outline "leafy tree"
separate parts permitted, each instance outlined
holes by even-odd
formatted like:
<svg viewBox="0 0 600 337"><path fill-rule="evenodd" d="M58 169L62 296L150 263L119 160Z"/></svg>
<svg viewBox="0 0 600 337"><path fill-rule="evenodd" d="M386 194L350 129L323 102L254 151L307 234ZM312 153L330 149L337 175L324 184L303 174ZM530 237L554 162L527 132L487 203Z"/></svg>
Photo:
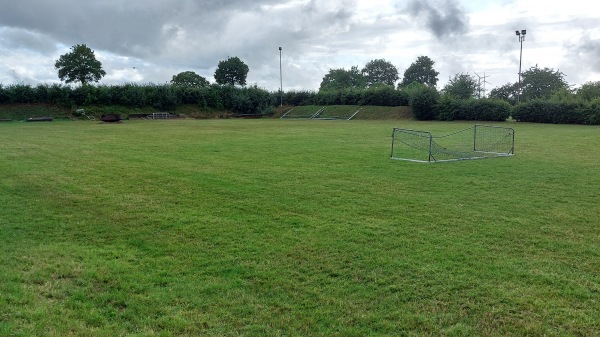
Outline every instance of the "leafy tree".
<svg viewBox="0 0 600 337"><path fill-rule="evenodd" d="M414 81L409 84L405 86L398 85L398 89L406 93L409 98L417 91L427 87L428 86L424 84L419 82Z"/></svg>
<svg viewBox="0 0 600 337"><path fill-rule="evenodd" d="M249 68L242 60L237 57L230 57L224 61L220 61L214 75L217 84L225 84L234 85L238 84L242 86L246 85L246 80Z"/></svg>
<svg viewBox="0 0 600 337"><path fill-rule="evenodd" d="M57 69L59 78L67 83L76 82L80 82L83 86L92 81L97 82L107 73L102 68L101 62L96 59L93 51L84 44L79 44L71 47L71 52L61 55L55 63L55 69Z"/></svg>
<svg viewBox="0 0 600 337"><path fill-rule="evenodd" d="M417 82L425 84L431 87L435 87L438 81L438 77L439 73L433 67L435 62L426 56L419 56L416 61L411 64L404 72L404 76L400 85L401 87L405 87L413 82Z"/></svg>
<svg viewBox="0 0 600 337"><path fill-rule="evenodd" d="M478 91L480 86L477 80L472 76L468 74L457 74L443 87L443 93L455 98L461 99L465 99L474 98Z"/></svg>
<svg viewBox="0 0 600 337"><path fill-rule="evenodd" d="M379 84L384 84L388 85L393 86L399 78L398 71L396 67L391 63L383 59L375 59L377 60L372 60L365 65L361 72L365 79L367 87L373 86Z"/></svg>
<svg viewBox="0 0 600 337"><path fill-rule="evenodd" d="M575 102L579 100L574 91L567 88L561 88L554 91L549 98L551 102Z"/></svg>
<svg viewBox="0 0 600 337"><path fill-rule="evenodd" d="M415 89L410 98L409 105L411 108L414 117L418 120L432 120L436 118L436 107L438 103L439 98L439 94L436 89L432 87L425 86L420 88Z"/></svg>
<svg viewBox="0 0 600 337"><path fill-rule="evenodd" d="M597 82L588 82L582 85L577 91L576 96L582 99L589 101L600 98L600 81L595 81Z"/></svg>
<svg viewBox="0 0 600 337"><path fill-rule="evenodd" d="M489 98L494 98L503 100L513 104L517 103L518 87L518 83L507 83L499 87L495 88L490 91Z"/></svg>
<svg viewBox="0 0 600 337"><path fill-rule="evenodd" d="M344 68L336 69L330 69L329 73L325 75L320 85L320 91L333 90L350 89L348 88L364 89L366 86L366 82L364 77L359 70L357 66L353 66L350 70L342 69Z"/></svg>
<svg viewBox="0 0 600 337"><path fill-rule="evenodd" d="M563 88L568 89L569 87L568 83L564 80L565 75L556 69L556 71L550 68L540 68L536 66L532 67L522 73L521 90L521 100L536 99L548 99L555 91Z"/></svg>
<svg viewBox="0 0 600 337"><path fill-rule="evenodd" d="M173 76L171 82L172 85L184 86L187 87L203 87L209 85L209 82L203 77L192 71L185 71Z"/></svg>

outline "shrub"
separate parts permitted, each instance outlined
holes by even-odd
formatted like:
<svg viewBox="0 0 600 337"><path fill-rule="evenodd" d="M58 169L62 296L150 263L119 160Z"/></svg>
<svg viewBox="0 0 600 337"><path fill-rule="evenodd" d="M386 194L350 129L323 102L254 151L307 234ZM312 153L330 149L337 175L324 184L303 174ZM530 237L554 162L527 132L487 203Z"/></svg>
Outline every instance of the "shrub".
<svg viewBox="0 0 600 337"><path fill-rule="evenodd" d="M269 92L266 91L255 86L244 88L235 88L233 103L231 110L234 112L241 114L261 114L266 112L271 105L270 96Z"/></svg>
<svg viewBox="0 0 600 337"><path fill-rule="evenodd" d="M206 110L210 109L223 110L224 106L223 101L221 97L220 90L221 86L214 84L209 85L209 86L201 88L199 94L198 103L202 109Z"/></svg>
<svg viewBox="0 0 600 337"><path fill-rule="evenodd" d="M359 104L362 105L387 106L407 106L409 101L407 93L396 89L394 87L385 85L380 86L372 87L363 91L362 98Z"/></svg>
<svg viewBox="0 0 600 337"><path fill-rule="evenodd" d="M498 99L478 99L476 100L469 100L468 102L470 114L470 119L474 120L483 121L504 121L510 117L511 110L511 106L508 102Z"/></svg>
<svg viewBox="0 0 600 337"><path fill-rule="evenodd" d="M587 106L587 111L586 115L587 123L589 124L596 125L600 125L600 98L596 98L591 101Z"/></svg>
<svg viewBox="0 0 600 337"><path fill-rule="evenodd" d="M303 105L315 105L315 100L317 93L313 91L289 91L283 93L283 104L286 105L302 106ZM273 97L272 101L274 106L279 106L281 100L279 91L273 92Z"/></svg>
<svg viewBox="0 0 600 337"><path fill-rule="evenodd" d="M522 102L516 105L513 110L512 117L516 120L522 122L529 122L550 123L550 119L548 116L547 111L549 110L546 106L551 103L546 101L538 100L531 100L533 101Z"/></svg>
<svg viewBox="0 0 600 337"><path fill-rule="evenodd" d="M422 87L415 90L410 98L410 106L412 110L414 117L419 120L431 120L436 118L436 106L438 102L439 96L438 92L435 88L427 87Z"/></svg>
<svg viewBox="0 0 600 337"><path fill-rule="evenodd" d="M449 95L443 95L439 100L436 107L436 118L440 120L447 121L465 119L466 114L465 110L467 109L466 102L468 101L453 98Z"/></svg>
<svg viewBox="0 0 600 337"><path fill-rule="evenodd" d="M158 85L150 86L151 91L148 95L149 104L160 111L172 111L176 109L181 103L180 99L177 95L175 89L171 85L166 84L162 85Z"/></svg>
<svg viewBox="0 0 600 337"><path fill-rule="evenodd" d="M35 91L30 85L22 84L12 84L5 88L7 98L7 102L12 103L31 103L35 102L36 96Z"/></svg>
<svg viewBox="0 0 600 337"><path fill-rule="evenodd" d="M135 84L122 84L124 85L111 86L109 91L106 94L112 98L114 104L123 105L130 107L134 107L141 108L150 105L148 98L154 90L155 85L150 85L142 86Z"/></svg>
<svg viewBox="0 0 600 337"><path fill-rule="evenodd" d="M589 105L579 101L565 101L561 102L551 101L534 100L521 103L514 108L513 117L516 121L543 123L580 124L585 124L590 122L589 117L590 113Z"/></svg>

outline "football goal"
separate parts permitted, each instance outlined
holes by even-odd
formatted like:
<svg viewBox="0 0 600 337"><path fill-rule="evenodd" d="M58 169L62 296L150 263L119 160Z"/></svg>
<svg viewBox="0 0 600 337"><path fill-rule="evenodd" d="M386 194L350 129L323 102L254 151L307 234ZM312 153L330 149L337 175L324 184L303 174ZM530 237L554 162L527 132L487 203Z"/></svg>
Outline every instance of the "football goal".
<svg viewBox="0 0 600 337"><path fill-rule="evenodd" d="M476 126L442 136L434 136L429 132L397 128L393 128L392 139L391 159L404 160L418 162L439 162L509 156L514 155L514 130L510 128L484 125L474 125Z"/></svg>
<svg viewBox="0 0 600 337"><path fill-rule="evenodd" d="M289 110L279 118L286 119L305 119L328 120L352 120L363 108L356 109L356 106L335 105L333 106L322 107L314 106L300 106Z"/></svg>

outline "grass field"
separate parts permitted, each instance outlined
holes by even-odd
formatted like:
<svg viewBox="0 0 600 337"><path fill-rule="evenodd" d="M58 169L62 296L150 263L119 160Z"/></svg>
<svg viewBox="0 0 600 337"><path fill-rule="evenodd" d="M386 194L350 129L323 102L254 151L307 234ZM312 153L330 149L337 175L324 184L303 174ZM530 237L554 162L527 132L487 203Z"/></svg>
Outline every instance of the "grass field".
<svg viewBox="0 0 600 337"><path fill-rule="evenodd" d="M498 335L599 336L600 329L600 127L509 123L516 133L515 157L435 164L423 164L389 160L392 127L403 127L443 134L469 127L471 123L395 121L307 121L271 119L267 120L205 120L129 121L119 124L100 124L96 122L0 123L0 336L173 336L177 335L238 336L423 336L494 336Z"/></svg>

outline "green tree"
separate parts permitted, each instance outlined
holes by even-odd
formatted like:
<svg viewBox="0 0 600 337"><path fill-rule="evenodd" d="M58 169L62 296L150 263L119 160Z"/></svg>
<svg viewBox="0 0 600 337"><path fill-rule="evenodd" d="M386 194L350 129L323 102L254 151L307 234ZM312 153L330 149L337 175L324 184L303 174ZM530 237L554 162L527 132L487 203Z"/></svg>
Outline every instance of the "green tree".
<svg viewBox="0 0 600 337"><path fill-rule="evenodd" d="M550 68L540 68L536 66L532 67L522 73L521 90L521 100L540 99L548 99L556 91L563 88L568 89L569 87L568 83L564 80L565 75L556 69L556 71Z"/></svg>
<svg viewBox="0 0 600 337"><path fill-rule="evenodd" d="M418 120L432 120L436 118L436 106L438 105L439 95L438 91L433 87L425 86L420 88L416 88L409 100L409 105L411 108L414 117Z"/></svg>
<svg viewBox="0 0 600 337"><path fill-rule="evenodd" d="M88 82L98 82L106 73L102 68L101 62L96 59L93 51L84 44L79 44L71 47L71 52L61 55L55 63L55 69L57 69L59 78L67 83L78 82L85 86Z"/></svg>
<svg viewBox="0 0 600 337"><path fill-rule="evenodd" d="M456 74L443 88L443 93L449 95L454 98L463 99L475 98L480 88L478 81L472 76L468 74Z"/></svg>
<svg viewBox="0 0 600 337"><path fill-rule="evenodd" d="M364 89L366 86L366 82L364 77L359 70L357 66L353 66L350 70L342 69L344 68L336 69L330 69L329 73L325 75L320 85L320 91L333 90L337 90L353 88Z"/></svg>
<svg viewBox="0 0 600 337"><path fill-rule="evenodd" d="M383 59L375 59L367 63L361 72L365 79L366 85L370 87L375 85L382 84L393 86L399 78L398 71L396 67L390 62Z"/></svg>
<svg viewBox="0 0 600 337"><path fill-rule="evenodd" d="M577 97L587 101L592 101L592 100L600 98L600 81L595 81L597 82L588 82L584 84L578 89L576 93Z"/></svg>
<svg viewBox="0 0 600 337"><path fill-rule="evenodd" d="M435 87L438 81L438 77L439 73L433 67L435 62L426 56L419 56L416 61L411 64L404 72L404 76L399 86L404 87L414 82L422 83L431 87Z"/></svg>
<svg viewBox="0 0 600 337"><path fill-rule="evenodd" d="M489 98L501 99L510 103L514 105L517 101L518 89L518 83L507 83L499 87L495 88L490 91Z"/></svg>
<svg viewBox="0 0 600 337"><path fill-rule="evenodd" d="M224 84L234 85L238 84L242 86L246 85L246 80L249 68L240 58L236 57L230 57L226 60L220 61L214 75L217 84L225 85Z"/></svg>
<svg viewBox="0 0 600 337"><path fill-rule="evenodd" d="M567 88L561 88L552 92L551 96L549 98L550 101L557 102L575 102L579 100L574 91Z"/></svg>
<svg viewBox="0 0 600 337"><path fill-rule="evenodd" d="M209 85L209 82L203 77L192 71L185 71L173 76L171 82L172 85L182 86L189 87L203 87Z"/></svg>

